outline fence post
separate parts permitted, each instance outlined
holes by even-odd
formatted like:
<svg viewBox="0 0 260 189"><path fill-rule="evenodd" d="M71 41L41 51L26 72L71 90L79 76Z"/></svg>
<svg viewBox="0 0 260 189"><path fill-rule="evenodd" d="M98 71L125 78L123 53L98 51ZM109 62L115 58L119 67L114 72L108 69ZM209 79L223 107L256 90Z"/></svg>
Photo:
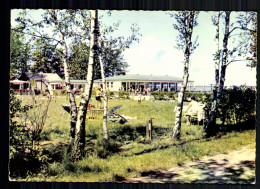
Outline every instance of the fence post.
<svg viewBox="0 0 260 189"><path fill-rule="evenodd" d="M152 140L152 119L153 119L155 118L150 118L150 120L148 120L146 127L146 139L148 140Z"/></svg>

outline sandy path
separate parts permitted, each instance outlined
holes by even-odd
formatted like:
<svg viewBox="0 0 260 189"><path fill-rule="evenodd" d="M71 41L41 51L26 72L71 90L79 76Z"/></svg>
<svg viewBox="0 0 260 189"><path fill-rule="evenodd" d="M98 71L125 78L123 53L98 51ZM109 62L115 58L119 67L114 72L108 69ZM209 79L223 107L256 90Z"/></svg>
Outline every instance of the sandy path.
<svg viewBox="0 0 260 189"><path fill-rule="evenodd" d="M232 151L228 153L222 154L218 154L213 156L201 158L199 161L193 162L188 162L181 166L177 166L170 169L166 171L160 171L143 177L127 179L128 182L160 182L193 183L233 183L244 184L242 183L253 184L255 181L255 149L254 145L249 145L238 150Z"/></svg>

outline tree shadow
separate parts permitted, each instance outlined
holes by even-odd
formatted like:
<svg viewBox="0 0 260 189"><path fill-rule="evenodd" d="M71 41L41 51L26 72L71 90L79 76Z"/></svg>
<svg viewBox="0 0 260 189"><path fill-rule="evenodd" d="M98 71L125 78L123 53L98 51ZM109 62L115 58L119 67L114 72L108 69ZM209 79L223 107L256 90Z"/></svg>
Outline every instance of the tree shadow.
<svg viewBox="0 0 260 189"><path fill-rule="evenodd" d="M163 182L171 182L171 178L172 179L175 177L179 176L179 174L170 172L153 171L152 171L143 171L145 172L141 172L141 176L147 177L145 176L147 176L152 179L161 180L163 180Z"/></svg>
<svg viewBox="0 0 260 189"><path fill-rule="evenodd" d="M256 119L256 117L255 116L251 116L248 120L235 124L220 125L216 125L217 128L219 132L225 132L240 131L253 130L255 129Z"/></svg>
<svg viewBox="0 0 260 189"><path fill-rule="evenodd" d="M210 159L204 162L200 161L193 165L189 166L189 168L200 170L198 172L197 178L189 182L185 180L180 170L163 172L159 171L147 171L141 172L141 177L147 177L140 180L137 180L137 182L142 182L146 181L150 182L179 183L204 183L212 184L210 183L219 184L253 184L255 181L255 175L245 177L246 171L255 171L255 162L246 160L247 161L240 161L239 163L231 165L232 166L227 166L229 160L224 158L219 162L213 159ZM183 167L185 176L190 177L192 173L194 177L194 170L190 173L185 171L186 167Z"/></svg>
<svg viewBox="0 0 260 189"><path fill-rule="evenodd" d="M218 162L210 158L209 162L200 162L197 164L192 166L193 168L200 169L202 174L202 179L197 179L191 182L192 183L216 183L221 184L225 183L234 184L251 184L255 181L255 177L254 176L250 176L246 178L242 175L245 175L248 170L253 171L255 170L255 162L253 161L241 161L238 163L234 165L226 167L221 170L217 170L217 169L226 165L227 165L228 161L227 159L222 159L221 163L216 163Z"/></svg>

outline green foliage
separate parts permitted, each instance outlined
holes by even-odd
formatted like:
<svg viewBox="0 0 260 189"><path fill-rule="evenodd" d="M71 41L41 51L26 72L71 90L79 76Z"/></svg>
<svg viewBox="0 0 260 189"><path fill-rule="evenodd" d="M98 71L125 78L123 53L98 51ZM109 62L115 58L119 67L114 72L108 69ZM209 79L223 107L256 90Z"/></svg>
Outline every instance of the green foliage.
<svg viewBox="0 0 260 189"><path fill-rule="evenodd" d="M60 93L60 96L66 96L67 95L67 91L63 89L62 89Z"/></svg>
<svg viewBox="0 0 260 189"><path fill-rule="evenodd" d="M256 97L256 91L246 87L247 86L242 86L238 87L236 86L232 86L234 87L224 90L223 92L218 105L219 111L218 117L221 119L222 123L235 124L251 119L251 117L255 115L256 107L255 108L256 101L255 103Z"/></svg>
<svg viewBox="0 0 260 189"><path fill-rule="evenodd" d="M118 151L118 146L115 142L114 140L110 139L107 140L105 139L100 135L97 140L95 148L96 150L97 156L101 158L106 158L107 156L112 154Z"/></svg>
<svg viewBox="0 0 260 189"><path fill-rule="evenodd" d="M50 12L47 10L35 21L30 14L33 10L28 11L26 10L20 13L16 20L18 24L13 30L20 32L24 32L29 33L30 41L35 47L33 54L33 59L35 63L33 66L33 71L37 72L41 71L45 73L51 73L54 71L62 76L63 74L61 60L65 56L69 63L70 69L70 77L74 79L85 79L88 67L89 51L90 29L90 11L86 10L61 10L57 11L57 20L59 24L59 29L63 34L66 40L71 41L71 44L65 44L69 53L63 56L61 50L57 49L59 37L57 39L57 30L54 21L51 17ZM114 34L119 28L120 22L114 23L110 25L106 25L106 23L102 22L102 17L99 17L100 28L102 36L100 35L102 43L102 53L105 75L106 77L114 75L115 73L125 71L128 65L123 58L123 52L130 47L133 42L138 41L140 36L139 29L135 23L129 28L130 32L130 36L119 36ZM95 79L101 78L100 69L100 65L95 63L94 75ZM48 33L44 32L48 30Z"/></svg>
<svg viewBox="0 0 260 189"><path fill-rule="evenodd" d="M119 91L119 97L122 98L128 98L129 96L129 92L125 91Z"/></svg>
<svg viewBox="0 0 260 189"><path fill-rule="evenodd" d="M10 47L10 77L11 81L13 78L14 80L17 75L22 73L22 71L27 71L28 69L27 61L28 62L30 58L30 50L31 46L30 43L25 41L25 39L24 35L15 31L11 30Z"/></svg>
<svg viewBox="0 0 260 189"><path fill-rule="evenodd" d="M48 157L42 154L42 150L37 147L32 141L35 140L35 133L29 128L20 121L14 121L16 114L21 114L18 116L21 116L29 111L28 106L21 107L22 101L17 99L14 95L13 91L11 89L10 94L10 107L9 111L10 115L9 122L10 120L10 139L9 146L10 144L9 168L11 177L21 177L23 178L27 176L28 172L34 173L40 170L42 165L46 163L48 159Z"/></svg>
<svg viewBox="0 0 260 189"><path fill-rule="evenodd" d="M114 96L114 92L113 91L109 91L108 89L107 93L108 97L110 97Z"/></svg>
<svg viewBox="0 0 260 189"><path fill-rule="evenodd" d="M165 92L165 95L169 97L168 98L172 99L176 99L176 92L170 91L172 92Z"/></svg>
<svg viewBox="0 0 260 189"><path fill-rule="evenodd" d="M211 93L207 92L185 92L184 95L184 100L187 101L192 97L195 97L195 100L203 103L210 102L212 98L212 93L210 92Z"/></svg>
<svg viewBox="0 0 260 189"><path fill-rule="evenodd" d="M89 47L86 43L86 42L79 41L75 41L72 46L72 53L70 57L69 58L70 70L70 74L71 78L76 79L85 79L87 74L88 65L89 53Z"/></svg>
<svg viewBox="0 0 260 189"><path fill-rule="evenodd" d="M31 71L35 73L43 72L44 73L57 73L62 79L64 75L62 60L62 55L61 50L57 49L55 46L51 45L51 40L49 40L41 38L37 38L34 44L35 49L32 54L32 61L34 62L31 68Z"/></svg>
<svg viewBox="0 0 260 189"><path fill-rule="evenodd" d="M152 97L153 95L155 99L158 100L162 100L164 96L164 92L160 91L154 91L151 93Z"/></svg>
<svg viewBox="0 0 260 189"><path fill-rule="evenodd" d="M157 100L161 100L169 98L170 99L175 99L175 97L176 93L174 92L166 92L158 91L154 91L150 93L152 94L150 95L155 96L153 97Z"/></svg>
<svg viewBox="0 0 260 189"><path fill-rule="evenodd" d="M86 148L87 155L77 162L71 162L69 151L64 152L65 146L53 141L61 141L63 144L69 141L69 136L70 122L65 120L70 115L63 110L60 104L64 104L69 100L64 97L60 97L50 104L49 116L47 122L51 121L53 125L47 125L43 131L47 136L48 141L44 141L41 135L41 142L51 143L50 148L45 149L49 151L42 154L52 158L46 165L48 166L47 172L43 172L41 178L37 170L30 172L35 173L28 177L28 181L55 181L59 182L64 181L71 182L75 181L86 182L110 182L131 177L139 176L145 172L152 170L163 170L168 169L176 165L181 165L187 161L194 160L206 155L213 155L218 152L225 152L236 149L248 144L254 144L255 140L255 130L228 133L219 138L215 137L203 139L203 126L188 126L182 123L181 135L183 140L179 141L173 141L170 136L174 122L174 116L173 114L175 102L163 101L143 101L140 106L136 101L123 99L119 101L112 99L109 103L109 109L117 105L124 104L118 111L118 114L125 115L138 118L130 121L124 125L112 123L108 123L109 132L109 136L113 144L106 144L102 138L102 119L86 120ZM146 143L145 136L145 128L147 121L152 117L156 117L153 121L153 133L154 139ZM19 96L24 104L28 96ZM111 148L115 145L120 151L114 151ZM90 103L94 105L95 99L91 99ZM16 175L15 179L21 180ZM76 99L78 103L80 99Z"/></svg>
<svg viewBox="0 0 260 189"><path fill-rule="evenodd" d="M36 141L39 141L42 130L45 123L49 104L45 105L45 103L40 103L40 107L35 105L35 98L33 98L33 105L21 106L22 101L17 99L14 95L13 91L11 89L10 94L10 110L9 108L10 116L10 152L9 161L10 177L20 177L25 178L29 173L36 173L40 170L42 166L46 164L49 159L49 157L43 154L41 148L39 148L39 142L37 145ZM16 119L15 115L19 115L20 120Z"/></svg>
<svg viewBox="0 0 260 189"><path fill-rule="evenodd" d="M57 90L54 90L53 92L53 96L58 96L58 94Z"/></svg>

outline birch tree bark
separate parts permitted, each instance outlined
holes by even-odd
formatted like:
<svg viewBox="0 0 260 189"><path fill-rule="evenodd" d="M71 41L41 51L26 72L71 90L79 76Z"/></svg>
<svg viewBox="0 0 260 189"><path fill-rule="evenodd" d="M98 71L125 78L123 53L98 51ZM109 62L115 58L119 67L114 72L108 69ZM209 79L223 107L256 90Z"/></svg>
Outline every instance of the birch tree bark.
<svg viewBox="0 0 260 189"><path fill-rule="evenodd" d="M72 117L71 116L71 121L70 126L71 124L70 133L70 142L72 146L74 144L75 134L75 128L77 120L77 108L75 98L70 88L70 74L68 66L68 52L66 44L64 37L64 35L61 30L59 26L58 19L57 21L58 10L48 10L48 11L50 14L57 29L59 37L60 37L60 43L62 47L63 55L64 73L65 79L65 83L66 91L69 97L70 104L71 110L70 112Z"/></svg>
<svg viewBox="0 0 260 189"><path fill-rule="evenodd" d="M180 31L182 35L181 37L185 38L184 65L184 70L183 83L179 92L178 95L177 105L175 117L175 124L171 137L175 139L179 139L181 135L181 124L182 112L184 96L184 93L187 86L189 75L189 60L191 52L192 43L191 41L194 23L194 21L195 11L191 11L189 12L185 12L183 17L180 22L179 22L182 27L184 27L184 31Z"/></svg>
<svg viewBox="0 0 260 189"><path fill-rule="evenodd" d="M104 96L104 106L103 123L103 131L104 139L108 140L108 136L107 121L108 104L108 98L106 84L105 76L104 71L104 66L101 54L102 54L102 52L101 39L99 35L98 40L98 44L100 49L99 56L99 60L101 69L102 83L103 90Z"/></svg>
<svg viewBox="0 0 260 189"><path fill-rule="evenodd" d="M220 73L218 81L216 77L216 82L218 82L218 84L216 84L217 88L214 101L213 100L212 106L216 106L211 111L208 120L205 125L204 130L205 131L207 136L211 136L214 132L216 123L216 112L217 104L219 99L222 94L224 86L225 80L226 71L227 63L228 42L230 31L229 32L230 23L230 13L231 12L227 11L225 13L225 32L223 42L223 55L221 63L220 70L216 70L217 73L217 71Z"/></svg>
<svg viewBox="0 0 260 189"><path fill-rule="evenodd" d="M96 9L95 11L91 11L91 24L90 45L90 51L88 67L88 71L86 80L85 89L82 95L78 111L76 126L75 135L75 140L72 155L75 160L77 160L84 156L85 138L85 122L87 111L87 107L91 96L93 85L94 69L94 65L97 59L97 41L98 27L97 29L98 21L98 13Z"/></svg>

